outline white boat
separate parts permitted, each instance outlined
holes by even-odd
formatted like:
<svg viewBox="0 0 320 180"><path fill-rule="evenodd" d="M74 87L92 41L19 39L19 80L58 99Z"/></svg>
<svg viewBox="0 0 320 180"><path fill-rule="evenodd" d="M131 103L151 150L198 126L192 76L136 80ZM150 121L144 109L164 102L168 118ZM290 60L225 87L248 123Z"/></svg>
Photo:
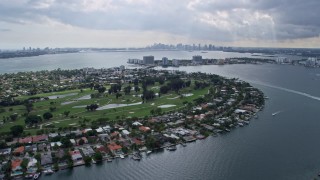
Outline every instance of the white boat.
<svg viewBox="0 0 320 180"><path fill-rule="evenodd" d="M49 169L45 170L42 172L46 175L50 175L54 173L53 170Z"/></svg>
<svg viewBox="0 0 320 180"><path fill-rule="evenodd" d="M35 180L39 178L40 174L41 173L36 173L35 175L34 173L33 179Z"/></svg>
<svg viewBox="0 0 320 180"><path fill-rule="evenodd" d="M140 161L141 157L137 154L134 154L132 157L133 161L134 160Z"/></svg>
<svg viewBox="0 0 320 180"><path fill-rule="evenodd" d="M282 111L277 111L279 112L272 113L272 116L274 116L280 113Z"/></svg>
<svg viewBox="0 0 320 180"><path fill-rule="evenodd" d="M121 153L121 155L119 155L121 159L124 159L124 157Z"/></svg>
<svg viewBox="0 0 320 180"><path fill-rule="evenodd" d="M175 151L177 149L176 146L170 146L172 147L167 147L167 150L171 151Z"/></svg>
<svg viewBox="0 0 320 180"><path fill-rule="evenodd" d="M25 177L25 179L31 179L35 176L32 174L27 174Z"/></svg>
<svg viewBox="0 0 320 180"><path fill-rule="evenodd" d="M147 151L146 153L147 155L152 153L152 151Z"/></svg>

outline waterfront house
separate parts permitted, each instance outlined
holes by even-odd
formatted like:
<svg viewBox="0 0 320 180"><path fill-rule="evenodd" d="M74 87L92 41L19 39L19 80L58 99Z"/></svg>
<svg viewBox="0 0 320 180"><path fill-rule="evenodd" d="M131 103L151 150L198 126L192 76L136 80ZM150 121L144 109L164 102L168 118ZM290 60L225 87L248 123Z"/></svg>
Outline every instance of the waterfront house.
<svg viewBox="0 0 320 180"><path fill-rule="evenodd" d="M52 157L50 152L45 152L47 153L42 153L41 156L41 164L42 166L52 164Z"/></svg>
<svg viewBox="0 0 320 180"><path fill-rule="evenodd" d="M94 150L89 146L85 146L81 148L81 150L84 156L89 156L90 157L95 154Z"/></svg>
<svg viewBox="0 0 320 180"><path fill-rule="evenodd" d="M61 159L65 156L65 151L62 149L60 149L54 153L56 155L54 156L58 158Z"/></svg>
<svg viewBox="0 0 320 180"><path fill-rule="evenodd" d="M30 159L29 157L29 161L27 167L27 173L31 173L29 174L34 173L37 171L37 160L36 159L31 157Z"/></svg>
<svg viewBox="0 0 320 180"><path fill-rule="evenodd" d="M22 161L22 159L15 159L11 161L11 175L12 177L19 176L23 174L21 165Z"/></svg>
<svg viewBox="0 0 320 180"><path fill-rule="evenodd" d="M144 142L141 140L137 138L132 138L132 142L138 146L140 146L144 145Z"/></svg>
<svg viewBox="0 0 320 180"><path fill-rule="evenodd" d="M84 163L83 158L79 150L73 150L75 151L70 151L69 153L71 156L72 160L74 164L75 165L79 165Z"/></svg>
<svg viewBox="0 0 320 180"><path fill-rule="evenodd" d="M116 143L113 142L111 143L107 146L110 151L115 155L118 154L122 154L122 150L121 152L122 147L121 146L116 144Z"/></svg>
<svg viewBox="0 0 320 180"><path fill-rule="evenodd" d="M97 151L103 154L107 154L108 152L108 151L105 146L101 145L97 145L95 149Z"/></svg>

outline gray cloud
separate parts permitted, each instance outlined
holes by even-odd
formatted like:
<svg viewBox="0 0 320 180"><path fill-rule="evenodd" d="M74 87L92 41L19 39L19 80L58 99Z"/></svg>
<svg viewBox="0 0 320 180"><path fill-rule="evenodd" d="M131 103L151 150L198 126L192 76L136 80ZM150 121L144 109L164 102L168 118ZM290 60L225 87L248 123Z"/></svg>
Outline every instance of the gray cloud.
<svg viewBox="0 0 320 180"><path fill-rule="evenodd" d="M318 37L320 33L320 22L318 19L318 9L320 6L320 0L314 0L233 0L228 1L220 0L210 0L206 1L188 0L177 0L173 1L167 0L86 0L4 0L0 2L0 21L15 23L42 23L44 17L58 21L65 24L91 29L106 30L127 30L150 31L156 31L196 38L220 41L229 41L250 39L267 40L273 40L277 39L281 40Z"/></svg>
<svg viewBox="0 0 320 180"><path fill-rule="evenodd" d="M8 32L13 31L11 29L1 28L0 31L3 32Z"/></svg>

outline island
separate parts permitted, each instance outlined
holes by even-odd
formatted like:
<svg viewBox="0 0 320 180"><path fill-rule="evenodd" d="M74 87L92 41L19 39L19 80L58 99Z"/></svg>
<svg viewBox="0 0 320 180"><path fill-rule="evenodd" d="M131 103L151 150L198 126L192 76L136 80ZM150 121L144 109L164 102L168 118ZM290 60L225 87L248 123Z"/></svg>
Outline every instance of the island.
<svg viewBox="0 0 320 180"><path fill-rule="evenodd" d="M49 175L56 171L71 168L76 166L107 162L111 162L115 158L125 158L129 157L136 161L156 151L166 150L175 151L177 146L187 146L187 143L203 139L209 136L218 136L231 131L236 128L248 125L252 119L258 118L258 111L263 110L265 97L262 91L253 87L248 83L235 78L227 78L212 74L198 73L190 73L174 70L156 70L150 67L129 69L122 66L113 68L101 69L88 68L69 70L63 70L59 69L51 71L23 72L0 75L0 114L2 118L0 124L0 141L1 173L2 177L9 178L21 177L38 179L41 174Z"/></svg>

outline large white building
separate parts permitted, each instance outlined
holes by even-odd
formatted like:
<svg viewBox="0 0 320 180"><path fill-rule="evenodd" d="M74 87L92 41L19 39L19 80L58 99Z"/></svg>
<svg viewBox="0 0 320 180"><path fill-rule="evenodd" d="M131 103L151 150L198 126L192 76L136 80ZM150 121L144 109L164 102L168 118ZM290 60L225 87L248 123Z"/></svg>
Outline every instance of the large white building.
<svg viewBox="0 0 320 180"><path fill-rule="evenodd" d="M314 66L318 65L318 62L316 57L309 57L306 61L306 66L310 67L314 67Z"/></svg>

